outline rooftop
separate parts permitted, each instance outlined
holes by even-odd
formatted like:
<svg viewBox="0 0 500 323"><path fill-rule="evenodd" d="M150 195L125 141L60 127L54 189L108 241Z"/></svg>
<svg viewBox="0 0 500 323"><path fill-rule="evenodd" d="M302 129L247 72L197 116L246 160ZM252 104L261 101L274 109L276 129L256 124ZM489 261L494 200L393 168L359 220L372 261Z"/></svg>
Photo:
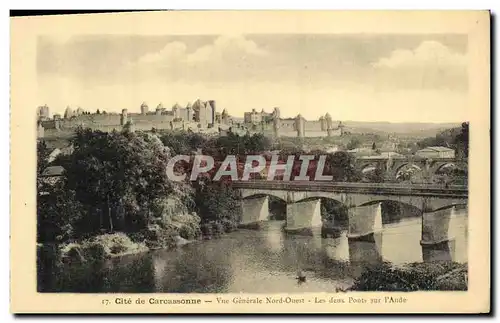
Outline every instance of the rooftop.
<svg viewBox="0 0 500 323"><path fill-rule="evenodd" d="M453 151L453 149L447 147L437 146L429 146L431 147L427 147L420 150L418 151L433 151L440 152L449 151Z"/></svg>
<svg viewBox="0 0 500 323"><path fill-rule="evenodd" d="M62 175L65 170L62 166L49 166L42 172L41 177L49 177L62 176Z"/></svg>

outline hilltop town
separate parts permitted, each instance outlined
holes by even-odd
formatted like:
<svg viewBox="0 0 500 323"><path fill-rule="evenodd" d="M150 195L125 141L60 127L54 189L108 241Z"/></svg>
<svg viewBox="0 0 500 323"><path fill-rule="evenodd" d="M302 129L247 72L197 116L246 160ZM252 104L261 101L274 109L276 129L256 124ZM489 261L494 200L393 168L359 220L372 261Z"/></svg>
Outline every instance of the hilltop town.
<svg viewBox="0 0 500 323"><path fill-rule="evenodd" d="M340 122L334 123L329 113L313 121L307 120L299 114L294 118L281 118L280 108L275 107L272 113L267 113L263 109L259 112L254 109L250 112L244 113L243 120L230 116L227 110L217 111L216 100L203 101L199 99L192 103L188 103L184 108L177 103L169 109L165 108L161 102L153 112L145 102L141 104L139 112L133 112L123 109L121 114L102 111L89 112L79 107L74 109L68 106L65 111L64 115L55 114L51 117L48 105L38 107L37 111L38 123L38 137L42 138L46 136L56 136L71 132L79 126L107 132L126 128L133 131L138 130L144 131L159 130L182 130L215 135L223 135L229 132L242 135L259 133L273 137L336 137L344 135L344 125Z"/></svg>

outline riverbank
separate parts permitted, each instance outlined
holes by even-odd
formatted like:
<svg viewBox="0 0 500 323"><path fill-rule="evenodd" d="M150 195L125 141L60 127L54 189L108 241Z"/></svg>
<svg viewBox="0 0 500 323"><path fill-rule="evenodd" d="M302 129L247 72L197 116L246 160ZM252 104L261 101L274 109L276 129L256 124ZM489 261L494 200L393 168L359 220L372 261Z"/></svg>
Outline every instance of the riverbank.
<svg viewBox="0 0 500 323"><path fill-rule="evenodd" d="M38 255L45 259L50 259L63 264L79 264L105 260L130 255L137 254L159 249L169 250L198 241L216 239L227 233L231 232L237 229L236 225L228 221L199 224L189 216L183 221L170 222L168 225L161 225L155 224L148 226L147 230L141 232L131 233L118 232L112 233L104 233L96 236L81 240L57 244L55 243L37 244Z"/></svg>
<svg viewBox="0 0 500 323"><path fill-rule="evenodd" d="M444 262L434 262L432 263L412 263L401 266L395 266L388 263L367 267L365 271L355 281L353 285L349 290L354 291L421 291L426 290L433 291L444 290L455 291L466 291L468 288L468 263Z"/></svg>

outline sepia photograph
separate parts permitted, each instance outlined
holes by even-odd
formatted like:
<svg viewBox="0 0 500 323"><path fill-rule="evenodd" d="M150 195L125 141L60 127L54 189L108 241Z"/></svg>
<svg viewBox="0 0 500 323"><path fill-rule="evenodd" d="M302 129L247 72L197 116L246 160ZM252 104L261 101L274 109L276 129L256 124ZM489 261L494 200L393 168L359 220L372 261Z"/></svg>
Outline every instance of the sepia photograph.
<svg viewBox="0 0 500 323"><path fill-rule="evenodd" d="M471 77L471 37L466 31L420 32L340 32L235 30L224 33L197 28L197 33L182 33L159 27L154 34L134 32L74 32L62 35L48 31L33 34L33 106L22 107L31 129L36 169L23 170L37 175L33 214L23 214L36 220L30 250L36 249L36 282L32 293L72 298L92 294L104 296L98 305L125 306L134 302L154 306L183 305L186 313L199 303L257 306L263 304L292 306L324 303L334 306L382 303L386 305L408 303L409 292L443 292L444 296L470 292L471 262L471 216L486 223L489 218L488 205L483 203L483 215L471 210L471 174L480 177L469 165L471 153L488 152L489 138L481 137L483 147L474 146L471 139L488 132L489 122L475 126L470 92L477 80ZM376 299L357 292L382 292ZM481 225L479 235L489 235L489 227ZM167 21L175 12L158 13ZM475 113L486 113L488 107L483 104ZM200 301L197 295L218 297ZM133 18L142 13L128 13Z"/></svg>

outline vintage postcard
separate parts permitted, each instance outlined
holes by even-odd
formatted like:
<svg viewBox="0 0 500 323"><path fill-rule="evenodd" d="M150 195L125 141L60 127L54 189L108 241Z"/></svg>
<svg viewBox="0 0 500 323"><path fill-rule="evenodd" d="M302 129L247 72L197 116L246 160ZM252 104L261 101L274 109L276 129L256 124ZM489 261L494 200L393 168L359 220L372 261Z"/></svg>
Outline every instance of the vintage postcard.
<svg viewBox="0 0 500 323"><path fill-rule="evenodd" d="M86 14L11 18L11 312L18 313L484 313L490 312L490 23L488 11L167 11L109 14Z"/></svg>

